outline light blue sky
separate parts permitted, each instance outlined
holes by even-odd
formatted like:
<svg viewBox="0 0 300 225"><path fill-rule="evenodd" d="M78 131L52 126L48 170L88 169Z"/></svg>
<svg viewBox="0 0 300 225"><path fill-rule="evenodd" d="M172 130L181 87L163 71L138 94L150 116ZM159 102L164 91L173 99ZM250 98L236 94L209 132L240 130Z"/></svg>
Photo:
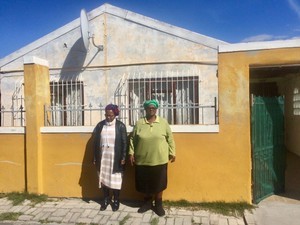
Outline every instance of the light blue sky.
<svg viewBox="0 0 300 225"><path fill-rule="evenodd" d="M254 41L282 40L287 39L300 38L300 0L175 0L109 0L105 1L101 0L0 0L0 59L36 40L68 23L80 16L80 11L83 7L88 12L106 3L128 10L180 27L208 36L231 43Z"/></svg>

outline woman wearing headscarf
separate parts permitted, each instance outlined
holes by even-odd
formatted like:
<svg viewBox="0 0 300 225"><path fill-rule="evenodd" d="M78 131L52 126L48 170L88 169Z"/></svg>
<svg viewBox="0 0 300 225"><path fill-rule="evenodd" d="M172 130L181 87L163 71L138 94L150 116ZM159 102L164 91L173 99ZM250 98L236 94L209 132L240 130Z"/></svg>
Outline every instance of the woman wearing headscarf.
<svg viewBox="0 0 300 225"><path fill-rule="evenodd" d="M113 211L117 211L119 208L119 197L121 188L126 156L127 152L127 133L125 124L115 118L119 115L119 109L117 105L110 104L105 107L105 120L99 122L96 126L94 130L95 141L94 154L94 159L93 163L96 165L99 178L99 186L102 190L104 199L101 205L100 211L105 210L110 202L110 192L112 192L113 198L112 204L111 206Z"/></svg>
<svg viewBox="0 0 300 225"><path fill-rule="evenodd" d="M135 180L136 190L144 194L144 203L138 210L139 213L143 213L151 209L159 216L164 216L165 214L162 203L163 190L167 189L167 171L168 161L175 162L175 145L172 133L168 121L155 114L159 105L156 100L147 100L143 105L146 112L146 116L138 120L134 128L130 139L129 158L131 165L135 165ZM154 205L152 204L154 199Z"/></svg>

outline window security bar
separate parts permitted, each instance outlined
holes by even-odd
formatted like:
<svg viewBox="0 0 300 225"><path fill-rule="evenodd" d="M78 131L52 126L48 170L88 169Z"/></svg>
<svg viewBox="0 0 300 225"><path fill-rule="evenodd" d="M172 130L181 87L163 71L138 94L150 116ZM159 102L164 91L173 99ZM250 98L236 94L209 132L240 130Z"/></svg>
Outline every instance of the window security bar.
<svg viewBox="0 0 300 225"><path fill-rule="evenodd" d="M25 111L22 105L18 108L20 109L16 109L12 107L12 109L5 109L5 107L3 105L0 109L0 126L3 127L22 127L26 126L25 119Z"/></svg>
<svg viewBox="0 0 300 225"><path fill-rule="evenodd" d="M71 106L62 107L52 106L45 106L45 126L94 126L100 121L105 119L105 107L101 104L98 106L94 106L91 104L79 107ZM186 110L199 110L201 116L198 122L193 124L205 124L205 113L210 112L214 115L218 115L217 114L216 100L214 105L207 105L205 106L197 104L183 105L162 105L158 108L157 115L169 120L168 114L169 111L177 110L178 112ZM135 122L140 118L144 116L145 111L142 105L134 106L129 106L127 107L123 104L119 106L120 110L120 114L118 118L127 125L134 126ZM77 121L75 118L64 116L68 114L69 115L82 115L82 117ZM188 118L185 120L182 119L183 123L176 123L179 124L191 124ZM219 119L215 116L213 124L217 124ZM81 118L84 117L84 123L81 123ZM168 121L172 124L175 124L174 121ZM182 112L181 114L182 118L184 117Z"/></svg>

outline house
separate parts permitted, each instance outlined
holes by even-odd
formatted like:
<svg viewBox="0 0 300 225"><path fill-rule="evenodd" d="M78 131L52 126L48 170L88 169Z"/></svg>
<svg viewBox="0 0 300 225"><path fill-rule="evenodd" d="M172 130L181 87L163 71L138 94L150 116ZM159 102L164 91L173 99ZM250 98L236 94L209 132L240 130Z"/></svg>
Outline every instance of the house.
<svg viewBox="0 0 300 225"><path fill-rule="evenodd" d="M299 137L299 89L300 73L299 61L300 39L277 41L250 43L242 43L219 46L219 62L218 66L219 76L219 104L220 130L219 134L224 133L228 141L223 143L224 149L238 148L242 152L249 156L249 167L252 171L251 183L252 187L252 201L257 202L272 194L282 194L292 198L299 194L300 181L297 175L300 171L299 164L300 158Z"/></svg>
<svg viewBox="0 0 300 225"><path fill-rule="evenodd" d="M217 49L219 44L225 44L225 42L176 27L110 5L106 4L90 12L84 29L88 30L90 38L82 35L80 25L84 23L82 17L60 28L1 60L0 66L2 76L1 97L1 105L8 109L13 108L16 112L20 105L24 106L23 97L23 70L24 57L37 57L48 61L50 73L51 110L58 110L67 105L74 111L60 113L56 111L48 125L86 126L93 125L101 119L98 114L94 114L91 121L87 111L83 114L80 109L84 108L104 106L109 103L114 102L126 107L139 108L141 103L147 98L157 98L164 107L169 109L163 110L163 115L168 117L173 124L216 124L216 115L217 80L216 74L217 66ZM140 110L131 110L128 115L122 115L126 123L132 125L136 119L140 117ZM2 120L4 126L10 126L11 120L15 124L21 124L19 117L15 115L15 118ZM177 105L176 115L172 110L176 101ZM85 50L85 42L90 43ZM197 88L193 93L191 86ZM182 110L178 110L180 103ZM189 107L189 112L184 111ZM196 115L190 117L191 113Z"/></svg>
<svg viewBox="0 0 300 225"><path fill-rule="evenodd" d="M121 108L120 119L125 123L130 131L136 119L143 115L142 104L145 99L156 98L160 103L159 114L168 119L174 134L177 152L177 161L169 166L169 177L168 186L164 199L175 200L185 199L189 201L224 201L228 202L243 201L250 203L274 192L275 187L256 197L255 192L259 187L252 188L254 181L252 170L255 162L252 152L253 147L257 141L250 139L254 136L252 132L251 94L267 96L285 95L285 108L294 104L293 95L287 91L296 83L299 65L299 44L296 40L279 42L231 44L164 23L108 4L105 4L86 14L83 10L79 18L0 60L1 121L0 134L0 178L0 192L23 191L46 194L50 196L77 197L99 197L101 194L97 187L97 180L95 168L91 163L93 142L91 134L96 123L103 118L103 107L109 103L117 103ZM134 189L133 167L127 166L121 198L127 199L140 198ZM291 151L298 155L295 120L294 115L290 122L290 130L284 133L290 137L284 141ZM282 72L287 75L274 76L273 70ZM271 94L267 95L261 90L269 90ZM87 29L92 36L86 34ZM296 113L300 110L295 106Z"/></svg>

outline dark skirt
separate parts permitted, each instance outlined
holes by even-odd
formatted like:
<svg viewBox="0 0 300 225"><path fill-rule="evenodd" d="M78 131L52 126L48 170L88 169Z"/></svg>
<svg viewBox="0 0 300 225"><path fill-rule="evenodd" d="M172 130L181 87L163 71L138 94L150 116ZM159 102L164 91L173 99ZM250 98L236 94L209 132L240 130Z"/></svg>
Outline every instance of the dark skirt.
<svg viewBox="0 0 300 225"><path fill-rule="evenodd" d="M150 166L146 166L136 165L135 170L135 178L136 190L139 192L146 194L155 194L160 192L166 189L167 187L167 165L169 164L162 164L164 165Z"/></svg>

